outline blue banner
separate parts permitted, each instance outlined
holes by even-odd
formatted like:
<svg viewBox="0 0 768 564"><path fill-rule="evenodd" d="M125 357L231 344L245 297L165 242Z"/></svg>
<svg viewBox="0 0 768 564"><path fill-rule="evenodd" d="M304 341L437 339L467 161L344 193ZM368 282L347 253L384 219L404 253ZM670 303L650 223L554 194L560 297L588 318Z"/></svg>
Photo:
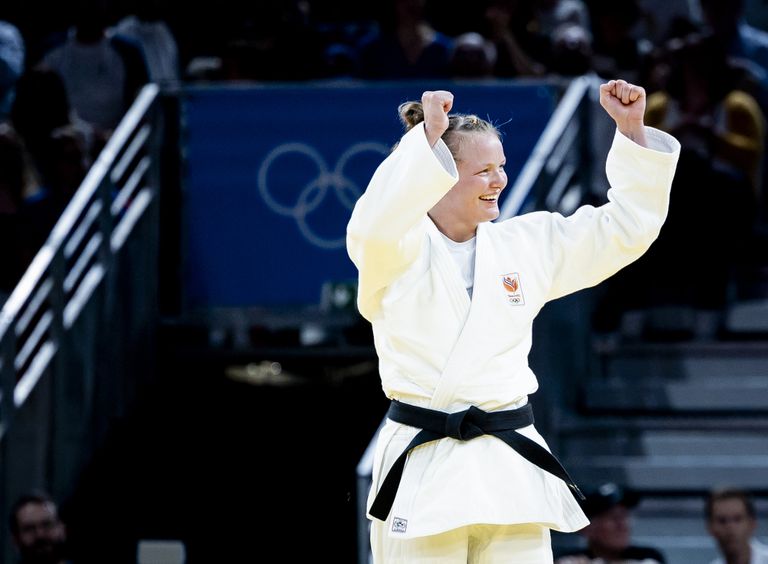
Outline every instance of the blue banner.
<svg viewBox="0 0 768 564"><path fill-rule="evenodd" d="M309 305L319 303L323 282L357 278L355 269L347 256L344 243L345 229L354 203L363 191L373 172L402 134L397 112L398 105L407 100L418 100L425 89L449 88L455 95L454 111L487 117L502 130L510 185L522 167L555 108L555 89L550 85L499 83L489 85L404 83L300 86L233 86L195 87L185 90L182 107L184 167L183 183L184 301L188 308Z"/></svg>

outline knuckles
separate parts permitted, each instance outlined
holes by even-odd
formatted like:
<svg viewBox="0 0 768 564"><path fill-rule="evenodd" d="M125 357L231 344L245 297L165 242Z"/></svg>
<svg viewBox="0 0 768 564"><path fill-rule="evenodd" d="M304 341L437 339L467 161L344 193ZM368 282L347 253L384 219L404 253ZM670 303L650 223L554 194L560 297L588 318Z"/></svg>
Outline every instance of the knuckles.
<svg viewBox="0 0 768 564"><path fill-rule="evenodd" d="M422 102L425 106L428 103L434 103L442 105L444 103L449 102L453 100L453 96L450 92L446 91L425 91L422 96Z"/></svg>

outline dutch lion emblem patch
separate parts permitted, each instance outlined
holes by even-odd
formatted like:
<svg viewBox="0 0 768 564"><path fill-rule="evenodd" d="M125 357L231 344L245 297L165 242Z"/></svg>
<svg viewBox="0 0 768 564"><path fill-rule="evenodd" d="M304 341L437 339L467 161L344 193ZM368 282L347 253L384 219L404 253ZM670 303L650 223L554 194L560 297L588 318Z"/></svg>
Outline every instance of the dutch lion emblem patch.
<svg viewBox="0 0 768 564"><path fill-rule="evenodd" d="M519 274L517 273L509 273L501 275L501 283L509 304L518 306L525 304Z"/></svg>

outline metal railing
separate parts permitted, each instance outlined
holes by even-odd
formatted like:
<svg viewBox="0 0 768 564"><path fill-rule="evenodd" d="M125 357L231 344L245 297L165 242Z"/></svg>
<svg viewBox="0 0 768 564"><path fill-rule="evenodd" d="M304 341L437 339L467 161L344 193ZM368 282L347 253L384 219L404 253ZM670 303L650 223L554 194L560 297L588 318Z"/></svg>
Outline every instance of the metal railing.
<svg viewBox="0 0 768 564"><path fill-rule="evenodd" d="M499 221L529 211L547 209L553 211L572 211L593 188L593 177L590 115L591 107L590 94L596 82L593 77L586 76L575 79L571 82L512 187L502 206ZM356 468L357 484L357 518L358 564L369 564L371 557L369 545L369 524L366 513L366 500L372 481L373 451L381 425L372 438Z"/></svg>
<svg viewBox="0 0 768 564"><path fill-rule="evenodd" d="M578 187L580 197L589 189L592 178L590 131L588 116L590 109L590 90L595 82L589 75L572 80L520 173L511 187L500 211L500 221L528 211L546 209L552 211L558 210L572 187ZM568 209L574 206L566 205Z"/></svg>
<svg viewBox="0 0 768 564"><path fill-rule="evenodd" d="M46 241L0 311L0 501L0 514L6 516L15 497L31 488L44 488L57 497L67 493L83 463L106 431L109 421L120 414L135 391L135 377L147 369L156 316L157 230L159 167L157 156L162 128L158 86L146 85L98 157ZM0 534L6 558L10 556L5 527Z"/></svg>

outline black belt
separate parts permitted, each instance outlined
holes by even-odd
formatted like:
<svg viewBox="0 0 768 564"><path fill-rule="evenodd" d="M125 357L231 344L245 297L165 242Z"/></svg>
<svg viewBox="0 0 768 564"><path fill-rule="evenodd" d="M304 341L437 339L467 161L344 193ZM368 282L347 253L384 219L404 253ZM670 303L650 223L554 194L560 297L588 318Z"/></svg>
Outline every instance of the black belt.
<svg viewBox="0 0 768 564"><path fill-rule="evenodd" d="M380 520L385 521L391 509L403 472L408 453L413 449L426 443L448 437L458 440L467 441L482 435L491 435L500 439L531 463L561 479L569 486L573 495L578 499L583 500L584 496L555 456L537 443L515 430L533 424L534 420L531 404L527 404L517 409L494 412L486 412L473 406L464 411L452 414L399 402L393 400L387 413L387 417L396 422L421 429L397 459L384 479L370 509L370 514Z"/></svg>

